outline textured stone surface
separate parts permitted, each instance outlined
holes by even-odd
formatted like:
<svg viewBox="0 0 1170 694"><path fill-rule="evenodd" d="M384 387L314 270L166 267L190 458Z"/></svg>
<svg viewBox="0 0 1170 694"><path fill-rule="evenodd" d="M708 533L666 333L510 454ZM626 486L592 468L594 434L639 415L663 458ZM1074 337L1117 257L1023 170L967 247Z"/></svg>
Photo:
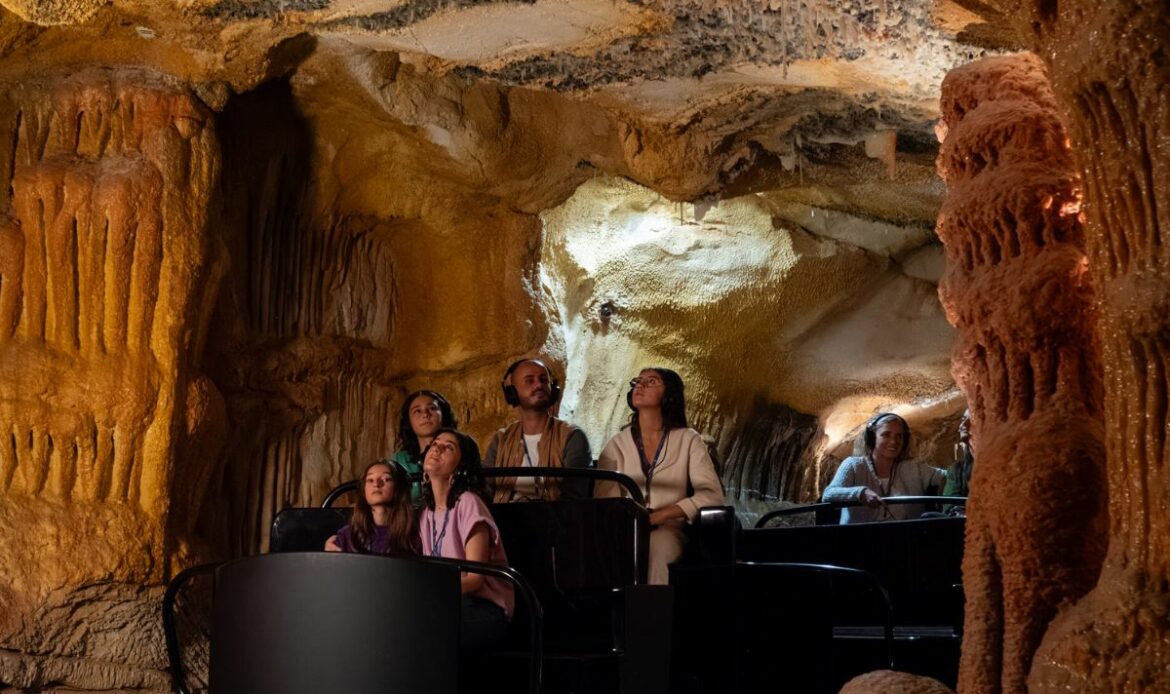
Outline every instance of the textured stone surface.
<svg viewBox="0 0 1170 694"><path fill-rule="evenodd" d="M905 673L885 670L866 673L847 682L841 690L839 694L951 694L953 690L934 679Z"/></svg>
<svg viewBox="0 0 1170 694"><path fill-rule="evenodd" d="M140 588L163 579L175 548L188 537L165 532L172 513L197 504L207 488L183 491L188 504L171 502L180 449L200 446L206 412L187 396L195 389L213 398L214 387L200 379L197 363L222 261L222 248L206 223L219 154L208 111L185 91L153 73L92 71L7 85L2 102L4 185L3 261L0 276L0 426L6 444L0 447L0 561L5 573L0 620L0 646L9 651L0 662L0 681L33 688L55 683L78 688L163 687L157 590ZM214 460L186 460L191 475Z"/></svg>
<svg viewBox="0 0 1170 694"><path fill-rule="evenodd" d="M965 622L960 688L966 691L1023 692L1033 653L1058 607L1081 597L1095 583L1104 553L1106 524L1101 372L1094 290L1086 269L1080 181L1042 64L1033 55L1021 55L981 60L951 72L943 83L939 169L950 190L937 229L947 249L947 269L939 292L950 319L960 331L952 362L956 380L968 394L972 417L972 442L978 461L972 479L964 561Z"/></svg>
<svg viewBox="0 0 1170 694"><path fill-rule="evenodd" d="M1085 597L1056 616L1034 659L1028 691L1156 691L1169 689L1170 631L1170 510L1166 470L1168 321L1166 229L1170 229L1170 213L1164 203L1170 190L1170 75L1166 39L1170 25L1170 7L1159 2L1062 3L1057 13L1050 4L1028 2L1013 17L1047 65L1056 98L1068 117L1072 150L1083 173L1089 267L1099 294L1105 399L1104 415L1110 518L1107 553L1098 583Z"/></svg>
<svg viewBox="0 0 1170 694"><path fill-rule="evenodd" d="M825 475L831 475L868 412L854 413L835 436L820 435L817 419L826 419L849 399L876 403L907 402L922 396L940 397L952 386L947 356L953 335L938 304L936 284L902 274L895 258L929 250L942 255L928 229L893 225L804 205L799 216L779 196L754 194L702 205L668 203L647 189L614 179L595 179L581 186L568 202L543 214L547 231L542 272L555 305L551 351L563 351L571 372L562 411L581 418L592 440L603 441L628 418L624 383L644 364L663 364L688 375L688 403L695 426L715 437L725 462L725 482L732 497L812 498L819 495ZM918 452L929 457L934 449L919 445Z"/></svg>

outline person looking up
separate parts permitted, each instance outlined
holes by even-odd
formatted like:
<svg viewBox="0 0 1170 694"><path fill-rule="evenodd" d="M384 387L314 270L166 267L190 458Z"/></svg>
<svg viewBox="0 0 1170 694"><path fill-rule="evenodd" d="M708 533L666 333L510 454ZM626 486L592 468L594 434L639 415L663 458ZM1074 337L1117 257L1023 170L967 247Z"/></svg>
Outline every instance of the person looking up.
<svg viewBox="0 0 1170 694"><path fill-rule="evenodd" d="M416 480L411 486L411 496L416 504L421 500L422 484L418 480L422 471L422 452L430 443L439 429L443 427L456 429L458 425L449 401L439 392L424 389L410 393L405 399L400 409L396 440L398 450L390 457L390 461L398 464L412 477Z"/></svg>
<svg viewBox="0 0 1170 694"><path fill-rule="evenodd" d="M841 524L861 523L885 520L899 520L919 517L925 509L922 505L886 505L882 498L893 496L914 496L934 494L940 489L944 476L942 470L908 460L911 438L910 428L903 418L894 413L880 413L868 422L864 431L864 456L850 456L842 462L829 486L824 491L823 500L827 502L860 502L865 506L842 509Z"/></svg>
<svg viewBox="0 0 1170 694"><path fill-rule="evenodd" d="M423 492L423 507L419 524L419 539L425 556L475 561L507 566L507 558L496 523L480 494L483 489L483 479L478 446L470 436L450 428L441 428L424 453L423 468L426 481ZM461 575L462 611L461 643L464 649L478 650L499 642L506 637L514 605L513 587L501 579L465 572Z"/></svg>
<svg viewBox="0 0 1170 694"><path fill-rule="evenodd" d="M396 464L379 461L368 466L362 478L362 491L355 504L348 524L326 542L325 551L345 552L394 556L417 556L420 552L414 514L409 494L410 484L405 470Z"/></svg>
<svg viewBox="0 0 1170 694"><path fill-rule="evenodd" d="M724 497L722 487L706 445L698 432L688 427L685 409L684 384L680 376L669 368L645 368L631 381L626 400L631 410L630 423L607 442L599 458L598 468L623 473L644 489L645 502L650 513L649 584L666 585L669 581L668 565L680 557L686 541L684 526L695 519L701 507L724 505ZM615 497L624 495L624 489L615 482L603 481L597 484L596 497Z"/></svg>
<svg viewBox="0 0 1170 694"><path fill-rule="evenodd" d="M583 430L552 415L560 394L560 387L548 366L541 359L525 358L512 363L504 373L502 384L505 401L517 411L520 419L494 433L488 445L484 463L485 467L552 467L589 468L592 462L589 444ZM498 503L535 500L555 500L559 498L586 498L588 494L588 480L520 477L516 478L496 478L493 502Z"/></svg>

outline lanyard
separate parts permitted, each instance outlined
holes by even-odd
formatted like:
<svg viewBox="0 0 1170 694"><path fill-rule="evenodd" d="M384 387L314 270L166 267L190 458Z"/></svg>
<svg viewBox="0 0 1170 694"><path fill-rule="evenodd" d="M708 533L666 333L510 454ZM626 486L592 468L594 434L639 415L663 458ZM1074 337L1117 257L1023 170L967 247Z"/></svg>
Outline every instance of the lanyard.
<svg viewBox="0 0 1170 694"><path fill-rule="evenodd" d="M652 462L647 459L641 434L640 426L635 425L633 433L643 472L646 478L646 505L650 508L650 501L651 485L654 474L659 463L663 447L669 434L669 430L664 431L660 439Z"/></svg>
<svg viewBox="0 0 1170 694"><path fill-rule="evenodd" d="M445 510L442 530L436 536L436 524L435 515L433 509L431 512L431 552L430 556L435 557L441 556L441 546L447 532L450 512L451 508Z"/></svg>
<svg viewBox="0 0 1170 694"><path fill-rule="evenodd" d="M882 487L881 479L876 470L876 464L867 455L866 460L875 481L878 487L878 491L883 498L889 496L892 491L899 463L895 462L892 466L890 472L885 488Z"/></svg>
<svg viewBox="0 0 1170 694"><path fill-rule="evenodd" d="M535 468L525 436L521 432L520 440L523 449L525 461L529 468ZM543 499L542 478L536 476L533 481L537 499ZM509 501L516 500L516 493L513 481L513 487Z"/></svg>

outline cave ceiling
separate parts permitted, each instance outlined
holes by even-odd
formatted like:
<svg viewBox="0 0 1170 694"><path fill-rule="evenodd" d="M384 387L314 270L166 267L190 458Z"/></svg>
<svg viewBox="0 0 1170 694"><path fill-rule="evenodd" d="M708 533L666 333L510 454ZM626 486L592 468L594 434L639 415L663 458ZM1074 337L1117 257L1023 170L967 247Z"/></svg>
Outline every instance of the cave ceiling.
<svg viewBox="0 0 1170 694"><path fill-rule="evenodd" d="M53 61L66 71L96 64L149 66L190 84L213 109L273 78L297 74L297 104L323 133L340 121L350 125L404 124L443 149L417 164L426 167L451 158L453 177L506 200L511 207L533 212L559 204L596 170L628 177L674 200L726 197L759 189L789 189L796 203L825 205L873 217L932 225L942 191L933 172L938 85L948 69L992 51L1013 46L1014 39L995 14L972 0L827 0L719 2L712 0L429 0L405 2L385 0L0 0L6 11L0 26L0 75L22 76ZM442 132L441 102L446 98L458 119L466 119L476 88L535 95L530 118L571 107L589 114L568 125L596 131L574 142L538 142L531 171L514 171L517 150L524 157L524 143L482 132L475 142L453 143ZM416 80L414 90L440 96L406 114L411 99L402 85L406 71ZM502 131L517 108L498 97L494 127ZM548 177L551 157L568 173Z"/></svg>

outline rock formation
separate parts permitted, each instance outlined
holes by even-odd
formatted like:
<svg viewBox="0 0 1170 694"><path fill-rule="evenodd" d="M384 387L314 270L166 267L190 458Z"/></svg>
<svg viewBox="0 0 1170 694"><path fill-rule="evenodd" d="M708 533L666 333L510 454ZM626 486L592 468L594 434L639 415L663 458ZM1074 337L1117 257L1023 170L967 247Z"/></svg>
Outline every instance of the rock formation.
<svg viewBox="0 0 1170 694"><path fill-rule="evenodd" d="M952 362L956 380L969 395L977 463L972 480L964 560L965 624L960 690L1023 692L1033 653L1058 607L1082 596L1095 582L1104 551L1106 521L1101 376L1093 287L1086 269L1083 226L1080 217L1081 190L1064 129L1040 61L1028 54L980 60L952 71L942 83L939 171L949 187L937 230L947 249L947 270L939 291L949 318L960 330Z"/></svg>
<svg viewBox="0 0 1170 694"><path fill-rule="evenodd" d="M38 686L42 681L83 680L96 688L163 687L155 585L165 577L184 537L168 531L171 513L198 506L207 486L174 490L177 480L199 480L218 455L219 443L205 437L225 429L217 391L199 368L209 315L225 259L221 240L209 223L213 187L218 176L219 149L206 107L173 81L149 72L93 70L9 85L2 102L4 181L0 300L0 485L6 498L0 513L0 566L5 567L0 628L7 649L0 662L0 678L16 686ZM210 454L199 459L181 454L188 449Z"/></svg>
<svg viewBox="0 0 1170 694"><path fill-rule="evenodd" d="M1162 235L1170 226L1165 200L1170 189L1167 149L1170 138L1170 70L1166 41L1170 26L1170 7L1158 2L1074 3L1033 2L996 8L1014 21L1035 52L1045 60L1056 99L1067 116L1072 150L1083 176L1089 270L1097 287L1104 372L1104 418L1110 518L1107 554L1096 587L1056 617L1036 654L1028 684L1029 691L1157 691L1169 688L1170 568L1167 564L1170 512L1166 471L1168 322L1166 273L1167 247Z"/></svg>

